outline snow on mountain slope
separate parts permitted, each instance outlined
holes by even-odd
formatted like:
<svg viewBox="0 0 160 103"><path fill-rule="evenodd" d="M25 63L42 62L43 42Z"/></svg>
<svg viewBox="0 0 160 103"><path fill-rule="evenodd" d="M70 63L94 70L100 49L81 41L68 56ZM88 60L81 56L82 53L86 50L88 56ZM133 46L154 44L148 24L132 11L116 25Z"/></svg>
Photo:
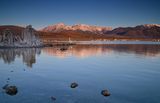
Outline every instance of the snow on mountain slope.
<svg viewBox="0 0 160 103"><path fill-rule="evenodd" d="M40 30L40 31L49 32L56 32L54 33L58 32L70 30L71 31L85 31L83 32L87 31L85 32L90 32L98 34L103 34L104 32L112 30L112 28L110 27L93 26L84 24L80 24L72 25L73 26L66 25L63 23L58 23L60 24L56 24L54 25L48 26Z"/></svg>

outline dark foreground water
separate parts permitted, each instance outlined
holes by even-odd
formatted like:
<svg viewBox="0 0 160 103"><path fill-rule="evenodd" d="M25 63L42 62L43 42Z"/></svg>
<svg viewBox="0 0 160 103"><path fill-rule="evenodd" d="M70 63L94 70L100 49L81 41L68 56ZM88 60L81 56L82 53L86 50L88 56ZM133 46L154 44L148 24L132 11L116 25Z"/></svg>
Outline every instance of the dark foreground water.
<svg viewBox="0 0 160 103"><path fill-rule="evenodd" d="M44 48L42 49L38 48L18 49L0 49L0 103L160 103L160 45L138 44L125 44L91 45L76 45L65 47ZM17 94L12 96L5 93L5 90L1 88L6 84L13 85L17 86L18 90ZM101 96L101 90L108 89L112 95L108 97ZM76 82L80 85L78 87L73 89L69 87L71 82ZM54 102L51 98L52 96L56 98Z"/></svg>

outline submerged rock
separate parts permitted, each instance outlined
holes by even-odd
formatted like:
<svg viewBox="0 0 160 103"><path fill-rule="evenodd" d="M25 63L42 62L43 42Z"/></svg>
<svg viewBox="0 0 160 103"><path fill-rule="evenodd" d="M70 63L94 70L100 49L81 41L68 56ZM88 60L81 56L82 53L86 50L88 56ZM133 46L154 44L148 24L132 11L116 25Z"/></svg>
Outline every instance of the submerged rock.
<svg viewBox="0 0 160 103"><path fill-rule="evenodd" d="M103 96L110 96L111 95L109 91L107 90L102 90L101 93Z"/></svg>
<svg viewBox="0 0 160 103"><path fill-rule="evenodd" d="M5 90L6 94L11 95L12 96L17 94L18 92L18 90L16 86L9 86L7 83L4 87L3 85L3 89Z"/></svg>
<svg viewBox="0 0 160 103"><path fill-rule="evenodd" d="M79 87L78 86L78 84L74 82L72 83L71 83L70 87L73 88Z"/></svg>
<svg viewBox="0 0 160 103"><path fill-rule="evenodd" d="M54 101L57 99L53 96L51 96L51 100Z"/></svg>
<svg viewBox="0 0 160 103"><path fill-rule="evenodd" d="M10 72L14 72L12 69Z"/></svg>

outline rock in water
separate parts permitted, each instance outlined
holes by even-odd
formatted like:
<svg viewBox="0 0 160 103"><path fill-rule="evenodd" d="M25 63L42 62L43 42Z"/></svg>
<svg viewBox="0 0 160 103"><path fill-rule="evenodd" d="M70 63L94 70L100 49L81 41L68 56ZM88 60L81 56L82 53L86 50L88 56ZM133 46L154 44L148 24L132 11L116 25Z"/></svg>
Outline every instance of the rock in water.
<svg viewBox="0 0 160 103"><path fill-rule="evenodd" d="M5 89L5 91L7 94L12 96L17 94L18 92L18 90L16 86L7 86Z"/></svg>
<svg viewBox="0 0 160 103"><path fill-rule="evenodd" d="M53 96L51 96L51 100L54 101L57 99Z"/></svg>
<svg viewBox="0 0 160 103"><path fill-rule="evenodd" d="M103 96L110 96L111 95L108 90L102 90L101 93Z"/></svg>
<svg viewBox="0 0 160 103"><path fill-rule="evenodd" d="M78 84L74 82L75 83L71 83L70 87L73 88L79 87L78 86Z"/></svg>
<svg viewBox="0 0 160 103"><path fill-rule="evenodd" d="M14 72L12 69L10 72Z"/></svg>

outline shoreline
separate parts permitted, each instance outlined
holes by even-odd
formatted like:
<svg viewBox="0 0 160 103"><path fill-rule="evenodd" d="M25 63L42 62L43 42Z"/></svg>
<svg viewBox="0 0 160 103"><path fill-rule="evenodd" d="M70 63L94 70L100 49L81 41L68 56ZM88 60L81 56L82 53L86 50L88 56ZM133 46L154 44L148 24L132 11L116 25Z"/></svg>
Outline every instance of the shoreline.
<svg viewBox="0 0 160 103"><path fill-rule="evenodd" d="M74 41L70 42L66 41L60 41L44 43L43 45L39 46L0 46L0 49L5 49L16 48L14 49L19 48L38 48L53 47L58 47L56 46L60 47L64 47L76 45L102 45L113 44L122 45L129 44L127 45L135 44L139 45L137 44L150 45L160 45L160 42L158 41L139 41L135 40L137 41L134 40L130 41L126 40L128 41L124 40L109 40L107 41Z"/></svg>

